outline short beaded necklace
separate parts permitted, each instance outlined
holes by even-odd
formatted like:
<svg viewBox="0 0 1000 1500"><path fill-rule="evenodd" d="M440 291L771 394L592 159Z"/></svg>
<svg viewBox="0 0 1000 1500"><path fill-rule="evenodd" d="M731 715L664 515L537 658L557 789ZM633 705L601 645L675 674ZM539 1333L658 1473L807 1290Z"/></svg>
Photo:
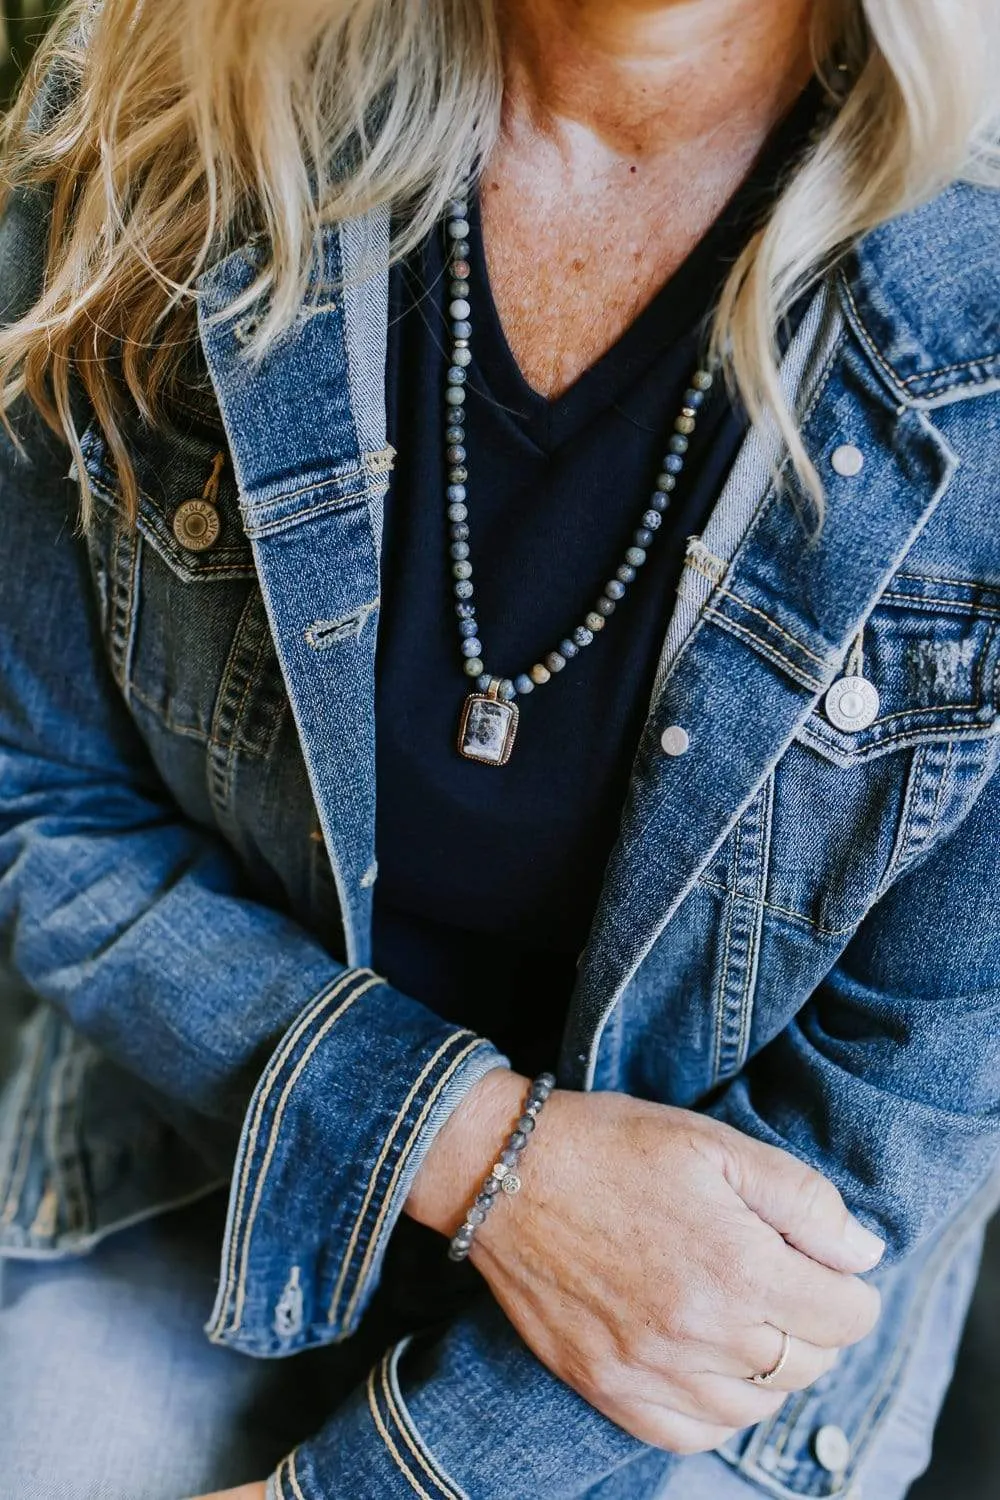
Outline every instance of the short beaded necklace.
<svg viewBox="0 0 1000 1500"><path fill-rule="evenodd" d="M463 705L457 745L463 757L486 765L503 766L509 761L517 734L519 711L515 701L547 683L601 633L645 562L680 476L699 412L714 381L713 372L700 366L693 374L654 486L624 559L581 624L529 670L511 679L487 672L475 606L470 555L468 493L469 472L464 415L468 366L471 362L471 276L468 207L466 199L455 199L448 204L446 221L450 276L448 313L451 321L452 347L445 387L446 418L445 439L447 515L449 525L451 568L464 672L476 684Z"/></svg>

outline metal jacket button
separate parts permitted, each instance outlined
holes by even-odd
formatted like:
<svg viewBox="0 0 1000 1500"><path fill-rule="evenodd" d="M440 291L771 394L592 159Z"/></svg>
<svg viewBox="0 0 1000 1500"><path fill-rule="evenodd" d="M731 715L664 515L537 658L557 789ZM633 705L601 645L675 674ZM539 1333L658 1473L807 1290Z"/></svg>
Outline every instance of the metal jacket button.
<svg viewBox="0 0 1000 1500"><path fill-rule="evenodd" d="M842 732L853 733L867 728L878 716L880 705L879 692L867 678L852 675L839 678L827 692L824 704L826 716L832 725Z"/></svg>
<svg viewBox="0 0 1000 1500"><path fill-rule="evenodd" d="M197 552L205 551L212 547L219 538L221 527L218 512L211 502L203 498L185 500L175 512L173 519L173 531L176 539L187 550Z"/></svg>
<svg viewBox="0 0 1000 1500"><path fill-rule="evenodd" d="M685 754L689 747L690 742L688 733L684 728L678 725L671 725L662 732L660 744L665 754L675 757Z"/></svg>
<svg viewBox="0 0 1000 1500"><path fill-rule="evenodd" d="M864 456L859 448L852 444L844 444L837 447L831 455L831 464L837 474L846 477L856 477L864 467Z"/></svg>
<svg viewBox="0 0 1000 1500"><path fill-rule="evenodd" d="M833 1424L825 1424L816 1431L813 1440L813 1447L817 1461L824 1469L833 1474L840 1474L846 1469L850 1461L852 1451L850 1441L842 1428Z"/></svg>

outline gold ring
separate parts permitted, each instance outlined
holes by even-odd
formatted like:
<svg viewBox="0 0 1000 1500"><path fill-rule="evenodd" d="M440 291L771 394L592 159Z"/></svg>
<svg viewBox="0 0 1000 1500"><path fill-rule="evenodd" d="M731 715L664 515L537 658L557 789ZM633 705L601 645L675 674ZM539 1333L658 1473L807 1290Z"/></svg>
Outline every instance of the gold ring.
<svg viewBox="0 0 1000 1500"><path fill-rule="evenodd" d="M791 1347L791 1338L787 1332L782 1331L782 1346L777 1362L768 1370L749 1377L751 1383L760 1386L766 1386L772 1383L782 1370L787 1362Z"/></svg>

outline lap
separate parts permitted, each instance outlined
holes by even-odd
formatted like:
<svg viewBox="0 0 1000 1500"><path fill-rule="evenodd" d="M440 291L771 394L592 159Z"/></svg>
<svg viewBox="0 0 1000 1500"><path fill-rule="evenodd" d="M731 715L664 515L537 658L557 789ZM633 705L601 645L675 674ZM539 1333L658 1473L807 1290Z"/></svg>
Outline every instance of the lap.
<svg viewBox="0 0 1000 1500"><path fill-rule="evenodd" d="M398 1329L373 1327L368 1337L282 1361L257 1361L210 1344L202 1331L215 1297L223 1204L214 1199L123 1232L86 1259L53 1263L0 1261L0 1468L5 1493L23 1500L176 1500L265 1478L289 1449L320 1427ZM879 1500L901 1500L927 1461L937 1402L948 1377L955 1320L951 1303L967 1296L975 1258L957 1263L944 1281L894 1410L859 1474L860 1489ZM713 1453L675 1462L656 1500L760 1500L760 1489Z"/></svg>

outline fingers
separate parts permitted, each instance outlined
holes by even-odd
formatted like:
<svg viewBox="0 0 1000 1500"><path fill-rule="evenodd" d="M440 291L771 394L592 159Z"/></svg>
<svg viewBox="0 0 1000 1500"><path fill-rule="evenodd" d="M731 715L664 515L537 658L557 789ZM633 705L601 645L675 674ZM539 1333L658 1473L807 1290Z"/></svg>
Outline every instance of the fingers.
<svg viewBox="0 0 1000 1500"><path fill-rule="evenodd" d="M855 1277L844 1275L805 1258L786 1246L771 1278L772 1289L763 1313L766 1322L786 1331L795 1339L826 1349L843 1348L857 1343L874 1328L881 1310L881 1298L875 1287Z"/></svg>
<svg viewBox="0 0 1000 1500"><path fill-rule="evenodd" d="M837 1362L840 1352L839 1348L824 1348L791 1336L787 1356L781 1368L767 1384L756 1388L785 1394L805 1389L829 1371ZM778 1363L784 1346L782 1330L766 1325L755 1332L756 1353L748 1359L745 1374L747 1378L773 1370Z"/></svg>
<svg viewBox="0 0 1000 1500"><path fill-rule="evenodd" d="M821 1174L784 1151L733 1132L735 1142L727 1138L727 1179L746 1205L781 1234L786 1241L806 1255L840 1272L859 1273L872 1269L884 1254L885 1244L850 1214L836 1188Z"/></svg>

